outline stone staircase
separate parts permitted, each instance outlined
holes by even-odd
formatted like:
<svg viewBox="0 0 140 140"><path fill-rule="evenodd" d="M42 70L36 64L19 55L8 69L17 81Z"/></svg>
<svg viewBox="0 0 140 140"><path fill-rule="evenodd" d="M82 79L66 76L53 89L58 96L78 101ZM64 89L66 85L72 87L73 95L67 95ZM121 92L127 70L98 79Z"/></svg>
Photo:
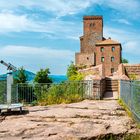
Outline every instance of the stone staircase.
<svg viewBox="0 0 140 140"><path fill-rule="evenodd" d="M118 80L106 79L106 92L111 92L109 91L115 92L113 91L118 91Z"/></svg>
<svg viewBox="0 0 140 140"><path fill-rule="evenodd" d="M118 80L108 79L106 79L106 93L105 91L103 99L108 99L106 100L111 99L118 99Z"/></svg>

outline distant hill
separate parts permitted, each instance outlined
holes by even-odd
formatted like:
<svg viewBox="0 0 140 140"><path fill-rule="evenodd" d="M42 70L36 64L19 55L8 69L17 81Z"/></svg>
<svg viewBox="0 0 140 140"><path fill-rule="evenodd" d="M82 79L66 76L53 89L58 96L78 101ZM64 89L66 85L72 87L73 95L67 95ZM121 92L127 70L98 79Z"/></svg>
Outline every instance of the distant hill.
<svg viewBox="0 0 140 140"><path fill-rule="evenodd" d="M51 77L54 83L59 83L63 81L66 81L67 79L66 75L49 75L50 79Z"/></svg>
<svg viewBox="0 0 140 140"><path fill-rule="evenodd" d="M67 79L68 78L64 75L49 75L50 79L51 77L54 83L59 83L63 81L66 81ZM27 81L30 83L32 83L35 76L36 75L32 72L25 70L25 74L27 75ZM0 76L0 80L6 80L7 74L3 74L1 75ZM14 78L18 72L18 71L14 72L13 71Z"/></svg>

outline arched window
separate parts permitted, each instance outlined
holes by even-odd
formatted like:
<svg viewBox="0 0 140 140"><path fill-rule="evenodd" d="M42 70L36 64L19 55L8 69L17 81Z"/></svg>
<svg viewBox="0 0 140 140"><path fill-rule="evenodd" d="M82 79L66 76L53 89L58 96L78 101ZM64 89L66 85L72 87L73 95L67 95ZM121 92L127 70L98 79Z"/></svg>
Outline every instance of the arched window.
<svg viewBox="0 0 140 140"><path fill-rule="evenodd" d="M114 68L111 68L111 73L114 73Z"/></svg>
<svg viewBox="0 0 140 140"><path fill-rule="evenodd" d="M101 47L100 51L103 52L104 51L104 47Z"/></svg>
<svg viewBox="0 0 140 140"><path fill-rule="evenodd" d="M104 62L104 57L101 57L101 62Z"/></svg>
<svg viewBox="0 0 140 140"><path fill-rule="evenodd" d="M114 57L112 55L111 60L112 63L114 61Z"/></svg>
<svg viewBox="0 0 140 140"><path fill-rule="evenodd" d="M115 51L115 47L113 45L112 50L113 53Z"/></svg>

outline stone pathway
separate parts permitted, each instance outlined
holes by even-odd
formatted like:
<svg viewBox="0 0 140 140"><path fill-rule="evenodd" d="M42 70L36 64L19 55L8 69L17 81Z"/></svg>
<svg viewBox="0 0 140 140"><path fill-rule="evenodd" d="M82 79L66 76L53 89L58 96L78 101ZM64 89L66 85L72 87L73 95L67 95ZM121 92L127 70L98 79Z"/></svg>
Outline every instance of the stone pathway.
<svg viewBox="0 0 140 140"><path fill-rule="evenodd" d="M105 100L97 101L85 100L79 103L67 104L56 105L41 107L43 106L38 106L25 108L24 114L20 115L16 112L9 114L1 116L0 121L0 140L22 140L20 139L29 140L88 140L101 139L105 138L110 135L116 136L118 140L123 139L123 136L127 134L139 133L139 129L137 128L135 123L127 115L123 108L119 106L116 100L109 100L103 101Z"/></svg>
<svg viewBox="0 0 140 140"><path fill-rule="evenodd" d="M119 95L118 97L118 92L116 91L109 91L111 92L107 91L109 92L105 92L103 99L106 100L111 100L109 99L113 100L111 99L115 100L113 99L118 99Z"/></svg>

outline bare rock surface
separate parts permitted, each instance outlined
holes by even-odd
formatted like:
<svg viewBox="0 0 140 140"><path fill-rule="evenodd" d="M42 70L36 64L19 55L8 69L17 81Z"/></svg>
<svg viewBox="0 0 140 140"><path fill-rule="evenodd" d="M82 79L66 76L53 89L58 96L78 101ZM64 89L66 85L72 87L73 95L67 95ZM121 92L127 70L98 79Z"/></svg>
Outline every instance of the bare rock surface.
<svg viewBox="0 0 140 140"><path fill-rule="evenodd" d="M136 126L132 119L128 116L123 108L118 104L116 100L106 100L98 101L84 100L84 101L77 103L46 106L40 106L28 107L24 108L24 113L22 114L15 112L8 113L4 115L4 113L0 118L0 140L22 140L20 139L29 140L84 140L88 140L101 139L108 135L112 135L116 136L120 140L124 135L134 133L139 133L139 130Z"/></svg>

